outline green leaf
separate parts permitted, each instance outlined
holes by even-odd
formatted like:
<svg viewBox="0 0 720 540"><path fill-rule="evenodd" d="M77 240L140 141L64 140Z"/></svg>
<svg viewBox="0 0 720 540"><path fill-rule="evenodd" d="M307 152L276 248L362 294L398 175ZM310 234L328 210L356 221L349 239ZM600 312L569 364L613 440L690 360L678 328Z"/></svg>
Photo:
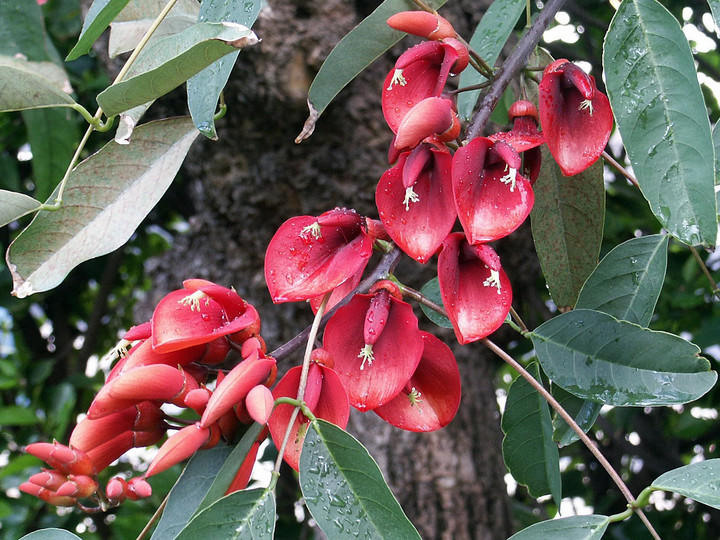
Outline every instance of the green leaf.
<svg viewBox="0 0 720 540"><path fill-rule="evenodd" d="M111 86L97 96L98 104L109 117L157 98L169 92L223 56L246 46L252 45L258 42L257 37L246 27L233 23L199 23L178 34L158 40L144 48L122 82Z"/></svg>
<svg viewBox="0 0 720 540"><path fill-rule="evenodd" d="M18 426L33 425L39 423L39 419L35 414L33 410L20 406L8 406L0 408L0 425L7 426Z"/></svg>
<svg viewBox="0 0 720 540"><path fill-rule="evenodd" d="M584 432L588 431L596 421L603 404L582 399L553 384L551 390L553 396ZM579 439L579 437L571 427L555 412L553 419L553 440L557 442L560 447L567 446Z"/></svg>
<svg viewBox="0 0 720 540"><path fill-rule="evenodd" d="M406 34L390 28L385 22L391 15L403 11L413 10L418 7L410 0L385 0L382 4L351 31L338 43L326 58L309 89L308 102L310 114L304 125L302 133L295 139L297 143L309 137L313 131L318 118L339 92L362 71ZM448 0L428 0L424 3L436 10Z"/></svg>
<svg viewBox="0 0 720 540"><path fill-rule="evenodd" d="M546 147L542 147L543 166L534 187L535 201L531 215L532 233L536 249L550 293L556 305L561 308L574 306L583 283L596 266L601 244L605 207L605 195L602 164L600 160L585 171L572 177L564 177Z"/></svg>
<svg viewBox="0 0 720 540"><path fill-rule="evenodd" d="M217 139L214 118L219 97L227 82L240 51L236 51L218 60L187 81L187 86L189 110L195 124L199 131L204 135L213 140ZM213 1L202 2L198 22L211 22L232 21L251 28L258 16L264 0L225 0L223 2Z"/></svg>
<svg viewBox="0 0 720 540"><path fill-rule="evenodd" d="M377 464L362 445L352 436L329 422L319 420L312 422L305 439L299 465L300 485L306 503L317 524L329 538L336 540L366 538L395 540L420 539L419 535L405 514L388 487Z"/></svg>
<svg viewBox="0 0 720 540"><path fill-rule="evenodd" d="M168 502L151 540L173 540L186 525L197 510L200 502L206 495L221 467L231 453L232 448L228 446L219 446L208 450L197 452L190 460L170 492Z"/></svg>
<svg viewBox="0 0 720 540"><path fill-rule="evenodd" d="M24 536L19 540L82 540L78 536L66 530L55 528L48 528L35 531Z"/></svg>
<svg viewBox="0 0 720 540"><path fill-rule="evenodd" d="M605 256L584 284L577 301L576 308L594 309L611 315L618 319L628 321L645 327L649 326L664 280L666 271L668 235L651 235L631 239L617 246Z"/></svg>
<svg viewBox="0 0 720 540"><path fill-rule="evenodd" d="M627 0L619 6L606 35L603 57L608 93L626 149L642 192L660 223L672 234L687 244L713 246L718 232L714 185L714 170L713 145L708 117L689 45L678 22L663 6L654 0Z"/></svg>
<svg viewBox="0 0 720 540"><path fill-rule="evenodd" d="M515 379L509 389L501 426L505 435L502 445L503 460L516 482L526 485L530 494L535 498L551 493L558 506L561 499L561 484L558 449L552 438L553 430L548 402L521 376ZM528 372L537 380L541 379L537 364L534 363L528 367Z"/></svg>
<svg viewBox="0 0 720 540"><path fill-rule="evenodd" d="M29 196L24 194L5 190L0 190L0 227L1 227L15 220L36 210L40 207L41 203Z"/></svg>
<svg viewBox="0 0 720 540"><path fill-rule="evenodd" d="M600 515L589 515L585 516L574 516L566 518L543 521L535 524L511 536L508 540L600 540L602 537L609 523L609 517Z"/></svg>
<svg viewBox="0 0 720 540"><path fill-rule="evenodd" d="M680 494L696 501L720 510L720 459L711 459L690 464L664 473L653 482L651 487Z"/></svg>
<svg viewBox="0 0 720 540"><path fill-rule="evenodd" d="M720 30L720 0L706 0L709 6L716 26L716 35Z"/></svg>
<svg viewBox="0 0 720 540"><path fill-rule="evenodd" d="M180 540L197 540L198 538L247 539L255 540L272 539L274 534L276 514L274 497L270 489L254 489L234 492L220 499L194 517L175 539Z"/></svg>
<svg viewBox="0 0 720 540"><path fill-rule="evenodd" d="M720 120L715 125L712 130L712 135L714 151L715 161L714 159L715 184L716 186L720 185Z"/></svg>
<svg viewBox="0 0 720 540"><path fill-rule="evenodd" d="M35 292L48 290L58 285L73 268L82 262L115 250L128 239L170 185L198 132L187 118L173 118L149 123L137 128L129 145L123 146L111 142L78 165L71 173L66 186L63 206L56 211L38 213L32 222L11 244L6 256L13 278L15 295L22 298Z"/></svg>
<svg viewBox="0 0 720 540"><path fill-rule="evenodd" d="M31 72L6 65L0 65L0 112L49 107L72 107L77 104L72 97L46 79Z"/></svg>
<svg viewBox="0 0 720 540"><path fill-rule="evenodd" d="M92 45L127 4L129 0L94 0L87 14L77 43L66 57L66 61L74 60L87 53L90 49Z"/></svg>
<svg viewBox="0 0 720 540"><path fill-rule="evenodd" d="M422 286L419 292L432 301L441 306L444 307L440 293L439 282L438 278L435 277ZM448 328L452 328L452 324L448 318L424 305L425 304L419 304L424 314L434 323L441 327Z"/></svg>
<svg viewBox="0 0 720 540"><path fill-rule="evenodd" d="M469 43L470 47L480 55L488 65L493 66L498 58L501 51L526 6L526 0L497 0L492 3L483 16ZM480 94L480 89L471 91L463 92L458 95L457 110L462 120L469 121ZM461 88L482 83L487 79L470 67L461 73L458 85Z"/></svg>
<svg viewBox="0 0 720 540"><path fill-rule="evenodd" d="M715 383L718 374L709 370L709 362L698 355L700 350L697 346L675 335L650 330L597 311L578 309L558 316L542 324L530 335L542 368L554 383L577 396L590 400L617 406L646 406L679 404L695 400L706 393Z"/></svg>
<svg viewBox="0 0 720 540"><path fill-rule="evenodd" d="M54 59L46 47L42 12L37 2L30 2L26 0L1 0L0 5L0 54L7 56L13 56L21 52L29 61L49 61Z"/></svg>

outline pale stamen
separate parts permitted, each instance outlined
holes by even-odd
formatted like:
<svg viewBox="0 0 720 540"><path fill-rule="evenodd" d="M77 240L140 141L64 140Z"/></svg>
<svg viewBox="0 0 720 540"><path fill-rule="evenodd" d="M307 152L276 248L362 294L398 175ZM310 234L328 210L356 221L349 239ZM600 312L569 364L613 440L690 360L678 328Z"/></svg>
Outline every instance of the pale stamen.
<svg viewBox="0 0 720 540"><path fill-rule="evenodd" d="M403 69L395 69L393 76L391 80L390 84L386 90L391 91L394 84L398 84L401 86L406 86L407 82L403 75Z"/></svg>
<svg viewBox="0 0 720 540"><path fill-rule="evenodd" d="M372 344L365 344L358 355L358 358L363 358L360 368L361 371L364 370L366 360L369 366L372 365L374 358L373 348Z"/></svg>
<svg viewBox="0 0 720 540"><path fill-rule="evenodd" d="M406 188L405 196L403 201L406 211L409 211L409 202L418 202L420 199L417 193L415 193L412 186Z"/></svg>
<svg viewBox="0 0 720 540"><path fill-rule="evenodd" d="M316 239L322 238L321 228L320 223L316 222L303 228L300 233L299 236L304 239L308 239L311 236Z"/></svg>
<svg viewBox="0 0 720 540"><path fill-rule="evenodd" d="M591 117L593 114L593 106L591 100L587 99L580 103L578 110L582 111L583 110L589 110L589 113Z"/></svg>
<svg viewBox="0 0 720 540"><path fill-rule="evenodd" d="M491 287L497 287L497 294L501 294L501 287L499 271L492 269L490 271L490 275L483 283L484 286Z"/></svg>
<svg viewBox="0 0 720 540"><path fill-rule="evenodd" d="M197 290L191 294L179 300L178 299L178 303L185 305L190 306L191 311L200 311L200 300L205 297L205 306L209 305L210 298L203 292L201 290Z"/></svg>
<svg viewBox="0 0 720 540"><path fill-rule="evenodd" d="M510 184L510 192L513 192L516 186L517 169L513 168L506 164L505 171L508 173L499 179L504 184Z"/></svg>

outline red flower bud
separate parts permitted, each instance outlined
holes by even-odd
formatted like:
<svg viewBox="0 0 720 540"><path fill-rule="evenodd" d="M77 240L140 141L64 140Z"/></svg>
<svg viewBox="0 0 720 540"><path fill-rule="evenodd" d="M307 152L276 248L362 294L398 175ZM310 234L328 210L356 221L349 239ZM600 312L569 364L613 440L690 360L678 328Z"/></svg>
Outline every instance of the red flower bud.
<svg viewBox="0 0 720 540"><path fill-rule="evenodd" d="M394 29L432 40L437 40L447 38L455 38L457 34L451 24L444 18L436 13L431 13L424 11L407 11L397 13L388 18L387 24Z"/></svg>

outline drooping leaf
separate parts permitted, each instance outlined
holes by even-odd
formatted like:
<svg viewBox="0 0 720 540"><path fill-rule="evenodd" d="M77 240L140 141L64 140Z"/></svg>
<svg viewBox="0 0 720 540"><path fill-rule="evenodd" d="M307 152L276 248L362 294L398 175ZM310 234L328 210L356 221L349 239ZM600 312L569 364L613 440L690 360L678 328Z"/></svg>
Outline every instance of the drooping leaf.
<svg viewBox="0 0 720 540"><path fill-rule="evenodd" d="M329 422L318 420L312 422L305 439L300 460L300 485L306 504L318 525L328 537L336 540L366 538L395 540L416 539L421 538L389 489L376 463L363 446L352 436Z"/></svg>
<svg viewBox="0 0 720 540"><path fill-rule="evenodd" d="M440 294L439 281L437 277L435 277L423 285L420 290L423 295L438 305L443 306L442 299ZM421 308L424 314L433 322L439 326L446 328L452 328L452 323L447 317L431 309L423 304L421 304Z"/></svg>
<svg viewBox="0 0 720 540"><path fill-rule="evenodd" d="M31 72L6 65L0 65L0 112L49 107L71 107L76 104L75 100L68 94L46 79Z"/></svg>
<svg viewBox="0 0 720 540"><path fill-rule="evenodd" d="M598 161L584 172L572 177L564 177L546 147L542 147L542 170L534 185L535 203L531 215L532 233L536 249L551 296L558 307L573 307L583 283L596 266L601 244L605 207L605 194L602 163Z"/></svg>
<svg viewBox="0 0 720 540"><path fill-rule="evenodd" d="M698 355L700 350L697 346L675 335L650 330L597 311L577 309L553 318L539 326L531 335L537 356L544 371L555 384L582 398L615 406L645 406L679 404L695 400L706 393L715 383L718 374L709 370L709 362Z"/></svg>
<svg viewBox="0 0 720 540"><path fill-rule="evenodd" d="M24 297L35 292L51 289L61 282L71 269L83 261L111 252L125 242L163 194L172 181L197 133L189 119L175 118L149 123L137 128L129 146L121 146L111 141L97 153L85 160L72 171L66 186L63 206L57 211L40 213L24 231L11 244L6 256L13 278L15 296Z"/></svg>
<svg viewBox="0 0 720 540"><path fill-rule="evenodd" d="M89 51L92 45L127 4L129 0L94 0L87 14L77 43L66 57L66 61L70 61L76 59L85 54Z"/></svg>
<svg viewBox="0 0 720 540"><path fill-rule="evenodd" d="M254 540L272 540L274 533L276 516L275 501L272 491L267 489L255 489L234 492L218 500L192 518L185 528L181 531L175 540L196 540L200 538L219 538L231 540L247 539Z"/></svg>
<svg viewBox="0 0 720 540"><path fill-rule="evenodd" d="M218 60L190 79L187 84L189 111L198 130L209 139L217 139L214 121L214 117L219 97L229 77L240 51L236 51ZM211 22L232 21L251 28L258 16L264 0L225 0L221 2L202 2L198 22Z"/></svg>
<svg viewBox="0 0 720 540"><path fill-rule="evenodd" d="M516 378L509 389L501 426L505 435L502 444L503 459L514 479L527 487L530 494L536 498L550 493L558 506L561 499L561 485L558 449L552 438L553 430L548 402L521 376ZM533 364L527 368L531 375L539 381L540 373L537 364Z"/></svg>
<svg viewBox="0 0 720 540"><path fill-rule="evenodd" d="M228 446L219 446L209 450L197 452L190 460L170 492L168 501L161 518L150 540L174 540L178 534L187 524L189 520L197 510L199 503L206 495L220 469L230 455L232 448Z"/></svg>
<svg viewBox="0 0 720 540"><path fill-rule="evenodd" d="M109 117L162 96L186 81L191 77L221 57L243 47L257 43L257 37L246 27L233 23L199 23L178 34L161 39L144 48L123 81L108 88L97 96L98 103Z"/></svg>
<svg viewBox="0 0 720 540"><path fill-rule="evenodd" d="M651 235L631 239L617 246L605 256L584 284L577 301L576 308L594 309L611 315L618 319L632 322L645 327L649 326L664 280L666 271L668 235Z"/></svg>
<svg viewBox="0 0 720 540"><path fill-rule="evenodd" d="M382 4L342 39L328 55L314 79L309 90L308 103L310 114L303 127L303 131L295 140L299 142L309 137L313 131L318 118L339 92L362 71L406 34L391 28L386 24L387 18L396 13L418 8L411 0L385 0ZM425 3L436 10L448 0L430 0Z"/></svg>
<svg viewBox="0 0 720 540"><path fill-rule="evenodd" d="M553 384L551 390L553 396L570 415L584 432L587 432L592 426L596 420L603 405L596 402L585 400L566 391L562 388ZM567 446L580 438L571 427L555 412L553 419L553 440L557 442L560 447Z"/></svg>
<svg viewBox="0 0 720 540"><path fill-rule="evenodd" d="M36 210L40 207L41 203L29 196L24 194L6 190L0 190L0 227L1 227L15 220Z"/></svg>
<svg viewBox="0 0 720 540"><path fill-rule="evenodd" d="M474 33L469 43L471 48L479 54L488 65L493 66L519 18L526 6L526 0L497 0L492 3L483 16ZM480 89L465 92L458 94L457 110L461 120L469 121L480 94ZM473 69L467 69L461 73L458 85L461 88L482 83L487 79Z"/></svg>
<svg viewBox="0 0 720 540"><path fill-rule="evenodd" d="M82 540L78 536L66 530L55 528L48 528L32 532L19 539L22 540Z"/></svg>
<svg viewBox="0 0 720 540"><path fill-rule="evenodd" d="M711 459L690 464L664 473L653 482L651 487L680 494L696 501L720 510L720 459Z"/></svg>
<svg viewBox="0 0 720 540"><path fill-rule="evenodd" d="M600 540L602 537L609 523L609 517L600 515L589 515L585 516L573 516L565 518L544 521L530 526L511 536L508 540Z"/></svg>
<svg viewBox="0 0 720 540"><path fill-rule="evenodd" d="M603 57L608 93L626 149L642 192L660 223L672 234L687 244L713 246L717 233L717 223L715 198L713 145L708 117L689 45L677 20L656 0L630 0L622 3L612 20L606 36Z"/></svg>

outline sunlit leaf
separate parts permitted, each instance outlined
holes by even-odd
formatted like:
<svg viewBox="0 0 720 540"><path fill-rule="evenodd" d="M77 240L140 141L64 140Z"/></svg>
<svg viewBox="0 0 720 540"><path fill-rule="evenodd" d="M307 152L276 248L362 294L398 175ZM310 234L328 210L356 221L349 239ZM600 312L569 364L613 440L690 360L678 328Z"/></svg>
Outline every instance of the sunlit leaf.
<svg viewBox="0 0 720 540"><path fill-rule="evenodd" d="M526 486L530 494L535 497L551 494L557 505L561 499L561 485L558 449L552 438L553 430L548 402L521 376L516 378L508 390L507 399L501 425L502 429L505 434L502 445L503 458L508 469L517 482ZM528 367L528 371L539 381L540 375L537 363Z"/></svg>
<svg viewBox="0 0 720 540"><path fill-rule="evenodd" d="M53 212L41 212L10 246L6 257L13 276L14 294L21 297L52 288L59 284L70 271L81 262L110 252L124 243L160 198L172 181L197 133L189 118L176 118L149 123L137 128L129 145L122 146L112 142L77 166L70 175L65 191L63 207Z"/></svg>
<svg viewBox="0 0 720 540"><path fill-rule="evenodd" d="M257 37L246 27L233 23L199 23L178 34L161 39L144 48L123 81L108 88L97 96L98 103L109 117L157 98L169 92L218 59L243 47L257 43Z"/></svg>
<svg viewBox="0 0 720 540"><path fill-rule="evenodd" d="M352 436L329 422L319 420L312 422L305 438L300 459L300 484L305 502L318 525L328 537L337 540L365 538L396 540L419 539L419 535L405 514L388 487L376 463L363 446Z"/></svg>
<svg viewBox="0 0 720 540"><path fill-rule="evenodd" d="M672 234L687 244L714 246L717 233L717 219L714 186L714 152L709 121L689 44L678 22L661 4L654 0L626 0L619 7L608 29L604 50L604 66L608 93L626 149L642 192L660 223Z"/></svg>
<svg viewBox="0 0 720 540"><path fill-rule="evenodd" d="M542 147L543 164L539 177L533 186L535 197L535 203L531 215L532 233L536 249L551 296L558 307L573 307L583 283L596 266L601 244L605 207L605 194L602 163L598 161L584 172L569 178L563 175L547 149Z"/></svg>
<svg viewBox="0 0 720 540"><path fill-rule="evenodd" d="M679 404L695 400L711 389L717 378L708 361L698 355L700 350L697 346L675 335L650 330L625 321L620 321L605 313L584 309L577 309L553 318L539 326L531 335L537 356L544 371L555 384L582 398L615 406L645 406Z"/></svg>
<svg viewBox="0 0 720 540"><path fill-rule="evenodd" d="M83 24L82 30L77 43L66 57L66 61L70 61L76 59L85 54L89 51L92 45L127 4L129 0L94 0L88 12Z"/></svg>
<svg viewBox="0 0 720 540"><path fill-rule="evenodd" d="M720 510L720 459L711 459L690 464L664 473L652 483L652 487L680 494L704 504Z"/></svg>
<svg viewBox="0 0 720 540"><path fill-rule="evenodd" d="M25 194L4 190L0 190L0 227L5 225L15 220L36 210L40 207L40 202Z"/></svg>
<svg viewBox="0 0 720 540"><path fill-rule="evenodd" d="M573 516L565 518L544 521L535 524L511 536L508 540L600 540L602 537L609 523L609 517L600 515L588 515L584 516Z"/></svg>
<svg viewBox="0 0 720 540"><path fill-rule="evenodd" d="M486 63L492 67L498 58L501 51L526 6L526 0L497 0L492 3L483 16L469 43L471 48L480 55ZM470 119L481 90L479 89L458 94L457 111L461 118L466 121ZM487 79L470 67L461 73L458 85L461 88L482 83Z"/></svg>

